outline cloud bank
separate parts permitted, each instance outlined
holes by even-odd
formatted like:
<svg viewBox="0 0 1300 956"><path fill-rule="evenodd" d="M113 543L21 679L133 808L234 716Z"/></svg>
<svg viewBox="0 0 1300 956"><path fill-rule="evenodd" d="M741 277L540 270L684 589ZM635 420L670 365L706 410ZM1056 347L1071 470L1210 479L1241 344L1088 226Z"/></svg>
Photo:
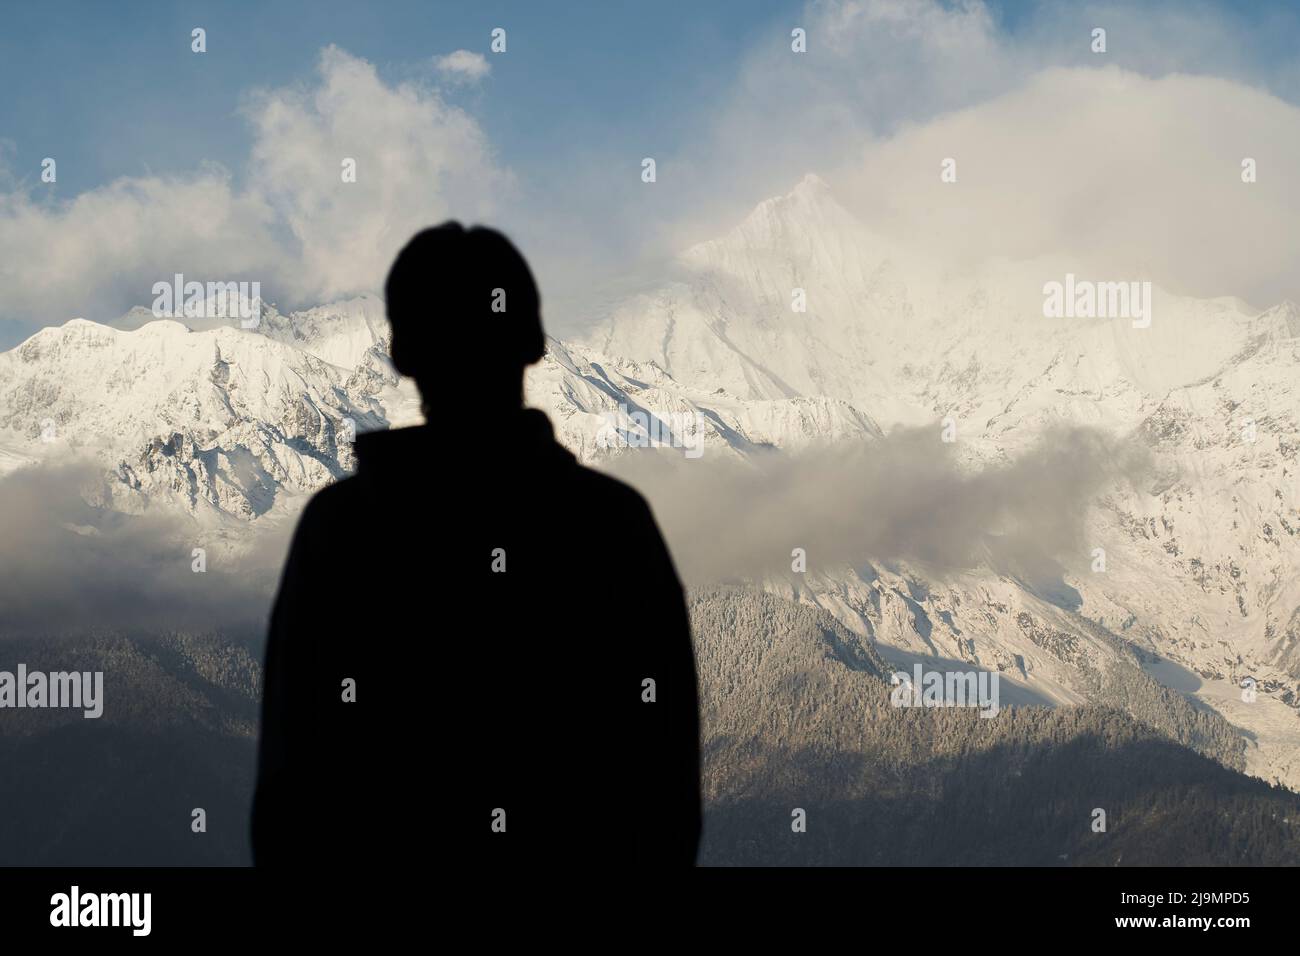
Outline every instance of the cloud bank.
<svg viewBox="0 0 1300 956"><path fill-rule="evenodd" d="M102 467L86 461L24 467L5 476L0 503L0 526L6 530L0 546L0 562L7 571L0 578L0 638L19 636L45 637L121 631L144 635L170 631L223 632L235 629L263 630L287 550L290 527L261 532L251 548L236 560L224 558L185 516L175 513L121 514L87 503L104 499L108 477ZM192 549L207 544L207 571L194 572Z"/></svg>
<svg viewBox="0 0 1300 956"><path fill-rule="evenodd" d="M675 455L631 454L615 459L610 472L638 488L649 499L684 580L693 585L790 573L793 548L804 548L810 572L871 562L921 564L937 575L988 564L1001 568L1042 569L1087 562L1091 546L1084 538L1084 518L1099 492L1113 482L1138 482L1150 468L1150 458L1138 447L1081 427L1052 430L1012 462L973 471L962 467L952 444L942 443L938 427L897 430L871 445L836 446L794 455L776 454L752 463L704 457L692 462Z"/></svg>

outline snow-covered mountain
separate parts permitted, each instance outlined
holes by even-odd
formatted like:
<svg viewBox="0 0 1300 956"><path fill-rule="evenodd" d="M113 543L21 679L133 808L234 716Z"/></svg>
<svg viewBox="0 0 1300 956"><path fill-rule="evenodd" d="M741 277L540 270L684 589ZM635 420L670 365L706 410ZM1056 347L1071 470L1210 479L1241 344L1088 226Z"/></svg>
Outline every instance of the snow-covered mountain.
<svg viewBox="0 0 1300 956"><path fill-rule="evenodd" d="M155 500L175 504L206 520L257 518L295 495L306 494L351 469L351 447L340 437L350 419L360 431L388 425L391 408L401 408L401 392L381 343L371 343L341 367L270 334L256 334L227 325L198 333L173 320L156 320L129 332L79 319L41 331L0 357L0 428L8 461L39 460L76 451L104 461L118 480L113 496L123 510L139 511Z"/></svg>
<svg viewBox="0 0 1300 956"><path fill-rule="evenodd" d="M1046 260L1000 263L962 272L935 268L919 251L883 241L838 205L824 181L809 176L788 195L765 202L727 236L687 249L664 285L597 315L588 343L607 353L637 355L690 387L721 387L744 402L807 395L837 398L870 413L884 428L917 423L949 424L970 467L1016 458L1050 425L1083 425L1142 442L1154 454L1154 476L1144 487L1115 487L1089 515L1089 549L1064 559L1063 586L1049 596L987 570L938 582L911 568L832 569L770 586L821 606L901 655L922 654L1003 669L1052 700L1078 700L1087 690L1086 672L1116 660L1116 639L1144 653L1147 669L1178 689L1194 693L1251 734L1250 767L1300 786L1300 609L1300 484L1294 459L1300 443L1300 311L1290 302L1260 313L1235 300L1193 300L1154 289L1149 328L1128 319L1045 318L1042 287L1074 270L1071 264ZM1244 701L1239 683L1252 676L1260 686L1254 702Z"/></svg>
<svg viewBox="0 0 1300 956"><path fill-rule="evenodd" d="M413 383L397 376L388 355L390 336L380 299L363 296L285 316L263 302L258 327L244 330L237 319L207 318L157 319L140 307L108 326L77 319L43 330L0 357L0 471L76 451L105 460L119 480L118 506L133 511L164 500L210 522L229 516L248 521L296 507L297 499L352 469L351 439L357 433L419 422L420 400ZM881 435L872 417L841 400L817 396L742 401L724 391L682 385L653 363L605 358L590 349L550 339L545 359L528 373L528 400L550 413L559 437L585 461L595 462L660 437L657 427L638 429L638 422L684 423L706 451L742 456L761 448L798 448L816 441L860 440ZM472 414L473 396L466 396L464 407L438 410L452 418Z"/></svg>
<svg viewBox="0 0 1300 956"><path fill-rule="evenodd" d="M729 234L685 250L656 283L593 309L581 341L555 342L527 378L527 401L549 413L560 439L586 462L599 463L640 443L648 427L706 455L740 459L827 442L871 443L898 426L946 427L968 469L1016 459L1051 425L1085 425L1148 448L1155 466L1143 483L1108 488L1088 515L1089 548L1061 558L1060 582L1048 590L989 567L939 577L905 566L822 567L765 582L770 589L825 609L898 662L924 656L1001 671L1019 699L1064 702L1098 699L1111 668L1138 666L1243 728L1250 771L1300 788L1300 486L1295 459L1300 443L1300 310L1287 303L1260 313L1233 299L1193 300L1154 288L1149 328L1125 319L1046 318L1042 286L1079 270L1071 263L1044 259L939 269L918 249L876 235L839 204L827 184L810 175L789 194L763 202ZM206 526L253 527L292 516L307 494L351 469L350 434L419 420L419 396L391 368L381 300L366 296L283 316L265 302L255 330L227 321L158 320L138 309L110 327L77 320L43 330L0 357L0 472L79 450L102 461L119 509L178 508ZM434 412L452 418L472 414L474 396L459 396ZM1257 699L1244 701L1239 684L1248 676L1259 682Z"/></svg>

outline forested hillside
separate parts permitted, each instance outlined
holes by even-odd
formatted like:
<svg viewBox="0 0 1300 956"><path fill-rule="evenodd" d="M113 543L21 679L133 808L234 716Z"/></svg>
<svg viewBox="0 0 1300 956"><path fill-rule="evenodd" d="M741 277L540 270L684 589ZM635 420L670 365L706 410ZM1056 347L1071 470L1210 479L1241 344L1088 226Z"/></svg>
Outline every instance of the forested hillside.
<svg viewBox="0 0 1300 956"><path fill-rule="evenodd" d="M1214 740L1221 731L1178 703L1158 698L1149 705L1154 727L1110 706L1006 708L989 720L970 708L891 708L888 669L877 653L823 612L750 589L718 589L693 593L691 605L700 673L706 817L702 865L1272 865L1300 863L1300 796L1231 770L1170 738ZM1099 688L1113 692L1134 675L1099 675ZM806 812L806 833L792 830L797 808ZM1094 831L1097 808L1105 812L1105 832Z"/></svg>

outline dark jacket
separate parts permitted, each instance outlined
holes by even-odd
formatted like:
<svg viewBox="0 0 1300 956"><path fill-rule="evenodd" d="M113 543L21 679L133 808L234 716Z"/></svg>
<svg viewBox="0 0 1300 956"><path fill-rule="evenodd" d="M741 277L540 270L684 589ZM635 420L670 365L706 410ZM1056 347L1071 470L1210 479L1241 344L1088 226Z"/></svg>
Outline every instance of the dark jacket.
<svg viewBox="0 0 1300 956"><path fill-rule="evenodd" d="M624 868L639 864L692 864L700 829L698 725L695 671L682 589L646 502L630 487L579 465L555 440L545 415L521 410L494 429L472 419L364 435L357 440L358 473L317 493L301 516L273 609L268 645L252 847L257 865L300 865L347 871L392 855L433 853L450 866L550 866L560 859ZM654 703L644 701L646 678L654 680ZM355 681L355 702L343 700L348 680Z"/></svg>

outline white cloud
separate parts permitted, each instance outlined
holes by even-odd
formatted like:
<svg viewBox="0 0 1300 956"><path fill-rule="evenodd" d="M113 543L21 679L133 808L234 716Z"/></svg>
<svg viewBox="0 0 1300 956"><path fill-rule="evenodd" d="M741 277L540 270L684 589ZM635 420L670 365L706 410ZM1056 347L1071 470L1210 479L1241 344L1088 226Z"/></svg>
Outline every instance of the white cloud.
<svg viewBox="0 0 1300 956"><path fill-rule="evenodd" d="M417 229L455 215L475 221L490 216L513 182L509 174L498 166L483 131L470 115L445 103L434 91L410 84L389 87L379 79L372 65L333 46L322 52L319 83L309 88L276 90L253 97L249 111L257 133L251 161L253 190L273 206L292 234L300 273L284 279L292 294L301 299L335 296L358 290L379 288L397 251ZM357 161L357 182L341 183L341 163L346 157Z"/></svg>
<svg viewBox="0 0 1300 956"><path fill-rule="evenodd" d="M109 320L134 305L148 305L153 283L180 272L197 280L259 279L268 298L310 305L352 292L379 289L397 250L417 229L453 216L471 220L489 218L512 185L512 177L497 162L481 128L469 114L446 103L435 90L413 83L387 85L370 64L334 46L322 51L313 83L252 94L244 110L255 134L241 186L230 170L208 165L186 176L126 177L61 203L44 203L25 190L0 195L0 300L6 313L40 324L60 323L76 315ZM343 160L356 160L356 182L343 182Z"/></svg>
<svg viewBox="0 0 1300 956"><path fill-rule="evenodd" d="M207 168L187 177L150 177L119 180L55 207L38 203L24 192L0 196L0 299L8 313L43 322L60 323L75 315L88 314L103 300L109 301L104 319L132 304L148 305L152 283L178 271L232 278L262 268L282 255L270 234L272 213L260 195L235 193L226 171Z"/></svg>
<svg viewBox="0 0 1300 956"><path fill-rule="evenodd" d="M1115 68L1049 70L1035 75L1016 91L865 145L859 157L842 165L836 180L859 214L878 231L906 241L944 264L969 264L985 258L1065 257L1106 277L1151 279L1173 292L1203 296L1238 295L1262 307L1286 297L1300 298L1293 267L1299 247L1294 225L1300 214L1300 187L1286 166L1300 150L1300 110L1272 96L1228 80L1179 74L1153 79ZM945 156L957 160L958 182L941 184L938 167ZM1258 182L1242 182L1242 160L1257 160Z"/></svg>
<svg viewBox="0 0 1300 956"><path fill-rule="evenodd" d="M491 68L489 62L483 54L461 49L448 54L434 57L435 68L445 77L455 82L473 83L481 81L490 73Z"/></svg>
<svg viewBox="0 0 1300 956"><path fill-rule="evenodd" d="M1110 275L1149 278L1171 291L1201 296L1236 295L1263 307L1285 298L1300 300L1300 278L1294 270L1300 238L1291 226L1300 214L1300 185L1283 170L1300 147L1300 111L1278 93L1296 93L1287 71L1250 55L1264 40L1213 11L1154 5L1137 12L1102 4L1043 7L1009 34L982 3L943 4L926 0L844 0L810 3L799 22L807 31L807 53L791 53L788 37L776 31L754 47L731 88L704 112L704 139L661 161L660 170L675 170L674 190L645 232L660 226L667 251L720 234L763 197L785 192L807 172L820 172L875 231L913 246L941 268L989 257L1058 257ZM947 156L958 160L959 183L941 185L938 165ZM1107 27L1109 54L1091 52L1091 28ZM1241 161L1250 156L1260 164L1257 184L1241 182Z"/></svg>

